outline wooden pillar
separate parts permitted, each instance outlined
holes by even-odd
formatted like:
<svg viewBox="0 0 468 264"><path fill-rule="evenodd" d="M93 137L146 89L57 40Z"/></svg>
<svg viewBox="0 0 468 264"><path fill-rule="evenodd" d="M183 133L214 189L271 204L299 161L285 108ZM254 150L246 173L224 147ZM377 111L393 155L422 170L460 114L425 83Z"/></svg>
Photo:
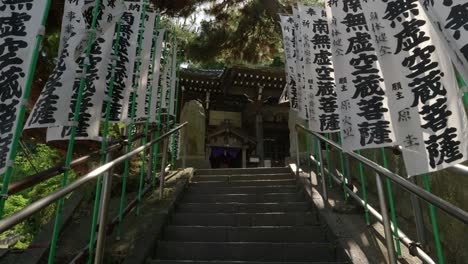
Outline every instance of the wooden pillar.
<svg viewBox="0 0 468 264"><path fill-rule="evenodd" d="M246 168L247 164L246 149L248 147L244 146L242 148L242 168Z"/></svg>
<svg viewBox="0 0 468 264"><path fill-rule="evenodd" d="M261 113L257 113L256 118L256 141L257 139L256 151L259 158L259 167L263 167L264 165L264 148L263 129L263 122Z"/></svg>

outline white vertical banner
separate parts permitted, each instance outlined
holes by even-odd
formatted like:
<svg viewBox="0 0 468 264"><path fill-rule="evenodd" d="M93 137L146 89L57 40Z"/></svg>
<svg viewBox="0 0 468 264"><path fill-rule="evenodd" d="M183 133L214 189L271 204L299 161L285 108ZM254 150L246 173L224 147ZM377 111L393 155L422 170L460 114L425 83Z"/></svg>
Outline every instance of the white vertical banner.
<svg viewBox="0 0 468 264"><path fill-rule="evenodd" d="M76 139L98 140L102 107L105 94L106 84L107 67L110 60L113 44L114 29L110 29L105 32L105 34L100 37L93 43L90 55L90 61L85 81L85 87L82 94L82 99L76 132ZM71 126L52 126L47 129L47 141L60 140L66 140L70 138ZM80 85L81 75L77 75L74 83L72 101L69 108L66 110L68 114L69 120L73 119L77 94ZM82 57L79 61L79 65L83 65L80 61Z"/></svg>
<svg viewBox="0 0 468 264"><path fill-rule="evenodd" d="M153 70L152 91L152 100L150 109L151 113L151 118L150 122L154 123L157 122L159 98L161 91L160 81L162 64L163 62L162 53L163 47L163 43L166 30L161 28L158 33L157 43L155 57L153 58L155 61L155 66Z"/></svg>
<svg viewBox="0 0 468 264"><path fill-rule="evenodd" d="M162 76L161 80L162 92L161 97L162 95L161 105L163 115L168 113L169 100L168 102L170 91L170 81L171 81L170 77L173 57L172 52L172 47L173 43L171 42L167 42L166 45L166 63L165 70ZM170 45L167 44L170 43Z"/></svg>
<svg viewBox="0 0 468 264"><path fill-rule="evenodd" d="M81 39L86 27L82 11L84 0L79 1L65 1L64 12L62 20L61 45L59 52L59 56L57 64L42 91L31 112L25 125L25 129L38 128L45 128L53 126L65 125L69 125L68 112L68 108L71 102L71 96L75 78L79 73L79 66L74 58L75 49Z"/></svg>
<svg viewBox="0 0 468 264"><path fill-rule="evenodd" d="M32 59L35 48L36 39L42 28L41 23L46 4L45 0L27 0L23 1L4 1L0 2L0 174L4 173L11 150L14 135L18 122L18 115L22 104L27 103L22 100L28 75L34 73L28 72Z"/></svg>
<svg viewBox="0 0 468 264"><path fill-rule="evenodd" d="M141 4L125 1L127 9L123 14L121 21L121 29L117 55L112 50L112 57L116 59L113 90L109 121L115 123L127 121L127 116L130 92L132 88L132 80L136 57L136 51L140 21L141 11ZM112 61L108 66L108 70L106 80L106 94L108 94L108 88L110 87L112 72ZM102 112L102 117L105 118L105 108ZM117 40L114 36L114 42Z"/></svg>
<svg viewBox="0 0 468 264"><path fill-rule="evenodd" d="M290 107L290 109L297 111L298 107L297 95L296 66L296 52L294 36L295 34L294 23L294 19L290 16L280 15L280 21L282 30L284 50L286 59L285 67L286 77L286 82Z"/></svg>
<svg viewBox="0 0 468 264"><path fill-rule="evenodd" d="M180 155L180 151L181 147L180 146L181 142L180 137L181 137L180 130L176 131L170 138L170 143L169 145L170 151L173 156L175 156L174 160L179 160ZM175 127L179 126L180 125L179 123L175 123L174 126Z"/></svg>
<svg viewBox="0 0 468 264"><path fill-rule="evenodd" d="M135 122L144 122L147 116L146 110L147 106L148 84L148 76L151 60L151 53L153 40L153 36L156 16L156 12L147 12L145 20L145 26L143 36L141 54L141 59L140 74L138 83L136 103Z"/></svg>
<svg viewBox="0 0 468 264"><path fill-rule="evenodd" d="M84 55L82 51L83 42L88 38L90 26L88 19L84 18L89 14L89 0L78 0L76 1L65 1L64 14L62 20L62 31L61 50L59 50L59 56L57 65L50 76L33 109L25 125L25 129L36 128L45 128L55 126L70 126L71 117L68 110L73 107L77 97L77 91L79 86L76 80L79 80L81 76L81 70L84 60ZM98 28L95 32L95 41L93 42L92 55L93 58L89 58L89 63L96 63L102 59L102 52L107 52L107 50L99 50L99 47L103 44L104 34L109 31L114 31L115 21L120 17L122 10L122 6L118 3L114 5L105 5L101 6L99 11L101 15L97 22ZM94 104L89 101L93 91L85 91L85 94L90 98L84 98L82 108L89 107L100 107L101 103ZM84 116L80 116L82 124L88 117ZM92 77L95 73L96 69L88 71ZM96 78L100 78L99 74ZM87 86L91 85L87 82Z"/></svg>
<svg viewBox="0 0 468 264"><path fill-rule="evenodd" d="M420 3L424 8L435 30L441 34L445 43L448 47L447 51L451 56L454 63L465 81L468 81L468 2L465 0L419 0Z"/></svg>
<svg viewBox="0 0 468 264"><path fill-rule="evenodd" d="M177 69L178 57L177 59L178 51L178 47L177 43L173 43L174 47L174 51L172 61L173 67L170 77L171 75L170 86L170 95L171 101L170 105L169 114L175 117L176 113L175 112L176 107L175 106L177 102L176 94L177 86L176 87L177 81Z"/></svg>
<svg viewBox="0 0 468 264"><path fill-rule="evenodd" d="M340 124L342 144L345 151L390 146L396 144L389 108L387 93L379 63L368 22L365 17L364 11L360 7L361 0L355 1L328 1L326 7L330 33L332 40L332 54L335 71L335 79L337 83L337 92L340 111Z"/></svg>
<svg viewBox="0 0 468 264"><path fill-rule="evenodd" d="M463 104L458 95L457 80L450 60L442 38L430 22L418 0L409 0L403 8L399 8L399 1L391 1L385 2L373 0L362 4L362 8L365 12L372 28L379 52L379 59L383 70L386 86L392 88L388 95L398 143L403 147L403 153L408 175L417 175L442 169L466 160L468 153L468 123Z"/></svg>
<svg viewBox="0 0 468 264"><path fill-rule="evenodd" d="M293 14L295 33L294 35L296 51L296 70L297 90L298 112L299 117L305 120L309 119L308 118L308 104L306 87L304 75L304 49L303 38L300 25L301 23L301 14L297 6L293 6Z"/></svg>
<svg viewBox="0 0 468 264"><path fill-rule="evenodd" d="M299 4L299 9L301 20L300 25L304 49L304 74L306 86L306 91L309 107L309 128L314 131L323 133L339 131L339 111L338 107L334 71L331 50L331 42L326 12L324 8L316 7L310 7Z"/></svg>

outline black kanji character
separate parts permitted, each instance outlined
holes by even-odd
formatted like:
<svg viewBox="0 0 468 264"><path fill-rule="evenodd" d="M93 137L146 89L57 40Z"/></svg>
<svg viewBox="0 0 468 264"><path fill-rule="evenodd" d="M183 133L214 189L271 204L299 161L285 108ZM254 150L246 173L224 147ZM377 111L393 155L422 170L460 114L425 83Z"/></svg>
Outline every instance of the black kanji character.
<svg viewBox="0 0 468 264"><path fill-rule="evenodd" d="M363 13L355 14L348 13L345 17L342 23L343 24L347 26L346 31L350 33L351 29L355 31L358 30L364 30L362 29L368 30L367 22L365 17Z"/></svg>
<svg viewBox="0 0 468 264"><path fill-rule="evenodd" d="M436 132L447 127L448 117L452 115L452 112L449 110L447 110L447 98L438 98L435 103L432 103L428 105L423 105L421 113L422 117L426 122L420 126L426 129L430 129L434 132Z"/></svg>
<svg viewBox="0 0 468 264"><path fill-rule="evenodd" d="M384 113L388 112L388 109L383 106L383 102L384 98L380 96L373 96L373 97L367 100L368 99L362 99L356 104L358 105L360 110L362 112L357 114L362 117L363 117L367 120L377 120L382 118Z"/></svg>
<svg viewBox="0 0 468 264"><path fill-rule="evenodd" d="M430 40L430 39L423 30L422 32L421 29L427 22L423 20L413 19L410 21L406 21L402 22L403 30L394 36L397 38L397 46L395 54L398 54L401 50L408 51L414 48L424 42Z"/></svg>
<svg viewBox="0 0 468 264"><path fill-rule="evenodd" d="M384 19L390 20L391 22L391 27L394 28L396 24L394 20L397 19L397 21L401 22L404 16L404 18L408 18L410 14L409 15L409 11L412 15L417 16L419 13L417 2L419 0L398 0L387 3L387 9L386 7Z"/></svg>
<svg viewBox="0 0 468 264"><path fill-rule="evenodd" d="M464 3L466 4L461 4L451 7L451 10L447 18L447 22L448 22L445 27L446 29L450 29L454 31L453 36L456 40L459 40L461 35L460 33L460 29L462 26L465 31L468 31L468 3Z"/></svg>
<svg viewBox="0 0 468 264"><path fill-rule="evenodd" d="M347 13L348 13L350 9L354 11L352 12L356 12L360 9L361 11L362 9L361 1L359 0L343 0L343 11Z"/></svg>
<svg viewBox="0 0 468 264"><path fill-rule="evenodd" d="M367 51L373 51L375 50L370 42L371 38L370 34L369 34L365 32L356 32L356 35L348 39L349 43L348 49L346 53L350 53L351 51L355 54L356 54Z"/></svg>

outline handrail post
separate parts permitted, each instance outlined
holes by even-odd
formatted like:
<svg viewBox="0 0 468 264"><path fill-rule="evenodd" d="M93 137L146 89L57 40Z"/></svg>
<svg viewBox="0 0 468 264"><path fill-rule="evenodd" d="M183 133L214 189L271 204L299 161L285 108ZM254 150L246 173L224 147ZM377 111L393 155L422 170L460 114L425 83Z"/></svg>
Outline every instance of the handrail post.
<svg viewBox="0 0 468 264"><path fill-rule="evenodd" d="M416 195L412 194L410 194L410 198L412 206L415 219L416 231L418 242L422 244L420 245L425 245L427 241L424 225L422 213L421 206L420 202ZM409 177L409 181L415 184L416 184L416 180L415 177L411 177L410 179Z"/></svg>
<svg viewBox="0 0 468 264"><path fill-rule="evenodd" d="M104 250L105 246L107 221L108 217L108 211L112 188L112 180L113 170L111 169L104 174L102 186L103 194L102 192L100 203L100 208L99 227L97 231L97 238L96 251L94 259L94 263L98 264L102 263L104 255ZM111 153L106 154L106 164L111 160Z"/></svg>
<svg viewBox="0 0 468 264"><path fill-rule="evenodd" d="M183 133L184 131L183 143L183 147L182 145L183 150L182 162L182 168L185 169L186 167L187 148L188 135L188 131L187 127L185 127Z"/></svg>
<svg viewBox="0 0 468 264"><path fill-rule="evenodd" d="M163 148L161 164L160 183L160 193L159 197L161 201L164 197L164 193L165 175L165 171L166 165L165 167L167 156L168 138L169 137L166 137L163 142Z"/></svg>
<svg viewBox="0 0 468 264"><path fill-rule="evenodd" d="M299 144L298 133L296 126L294 129L294 136L296 148L296 176L299 176L300 158Z"/></svg>
<svg viewBox="0 0 468 264"><path fill-rule="evenodd" d="M318 144L318 153L320 165L320 171L322 182L322 190L323 198L326 205L328 203L328 199L327 190L325 173L323 159L323 155L321 145L321 139L319 138L317 138Z"/></svg>
<svg viewBox="0 0 468 264"><path fill-rule="evenodd" d="M381 213L383 221L384 230L388 255L390 264L396 264L395 247L393 241L393 236L391 228L390 219L389 219L387 203L386 203L384 191L381 177L377 172L376 175L376 181L379 203L380 203Z"/></svg>
<svg viewBox="0 0 468 264"><path fill-rule="evenodd" d="M150 147L150 150L148 164L147 175L147 179L145 179L149 182L152 182L153 178L153 170L152 172L153 164L154 153L154 148L152 147ZM153 138L153 133L150 134L151 139L150 142L152 141L154 137Z"/></svg>

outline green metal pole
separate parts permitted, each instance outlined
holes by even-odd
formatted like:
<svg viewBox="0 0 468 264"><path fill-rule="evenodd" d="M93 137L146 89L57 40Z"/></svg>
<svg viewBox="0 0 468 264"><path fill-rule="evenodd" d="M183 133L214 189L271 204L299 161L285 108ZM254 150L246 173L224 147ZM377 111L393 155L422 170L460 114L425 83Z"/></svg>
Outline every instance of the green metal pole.
<svg viewBox="0 0 468 264"><path fill-rule="evenodd" d="M70 171L70 164L72 160L73 154L76 131L78 124L83 93L84 88L86 83L86 76L89 65L86 63L86 59L83 62L83 67L79 88L77 94L77 98L75 106L73 119L73 123L71 127L71 132L66 156L65 167L64 165L65 170L63 176L61 185L62 189L68 182L68 178ZM64 202L64 198L61 198L57 204L57 209L53 232L53 235L50 248L48 262L50 264L54 263L54 259L55 255L56 247L60 230L61 214ZM95 5L93 9L93 14L92 23L90 28L89 37L85 54L86 58L90 57L94 36L94 30L96 29L96 25L101 1L100 0L96 0Z"/></svg>
<svg viewBox="0 0 468 264"><path fill-rule="evenodd" d="M315 160L317 161L316 164L317 164L316 169L317 169L316 174L317 175L321 174L320 173L320 167L322 164L319 165L319 157L318 157L320 149L320 142L317 137L313 137L314 143Z"/></svg>
<svg viewBox="0 0 468 264"><path fill-rule="evenodd" d="M43 35L39 33L36 37L36 42L34 47L34 51L32 55L31 62L28 70L26 82L24 88L23 99L24 103L28 101L30 96L32 83L33 81L38 59L39 57L41 44L43 39ZM16 157L19 141L22 131L22 124L24 123L24 119L26 110L26 104L22 104L17 117L18 121L15 129L10 153L9 154L9 160L14 161ZM0 219L4 213L4 208L6 200L8 193L8 189L13 173L14 165L12 161L7 167L3 177L1 194L0 203ZM42 16L41 25L44 27L46 23L51 4L51 0L47 0L45 6L44 12Z"/></svg>
<svg viewBox="0 0 468 264"><path fill-rule="evenodd" d="M136 95L138 86L138 82L140 74L141 60L141 49L145 24L147 0L143 0L142 12L140 20L140 27L138 41L136 60L136 77L133 84L132 90L133 90L131 106L131 110L130 123L128 129L128 141L126 151L127 153L131 151L132 147L133 139L133 134L135 111L136 99ZM122 229L122 224L125 201L126 187L129 173L130 159L125 160L123 180L121 192L121 196L119 210L119 215L117 233L117 240L120 240Z"/></svg>
<svg viewBox="0 0 468 264"><path fill-rule="evenodd" d="M432 227L434 235L434 237L437 253L439 261L439 264L444 264L445 262L441 243L440 236L437 219L434 206L430 203L429 204L429 209ZM425 187L428 192L431 192L431 188L428 174L427 173L423 175L423 179Z"/></svg>
<svg viewBox="0 0 468 264"><path fill-rule="evenodd" d="M344 194L344 200L347 201L348 199L348 195L346 191L346 185L347 183L345 175L345 166L344 162L343 153L341 150L339 154L340 156L340 160L342 175L342 186ZM342 134L338 133L338 143L341 147L342 144L341 135Z"/></svg>
<svg viewBox="0 0 468 264"><path fill-rule="evenodd" d="M176 126L175 120L176 121L177 120L178 108L179 89L179 85L180 67L180 62L178 62L176 68L177 66L176 79L177 77L176 82L175 90L176 88L175 99L175 103L174 107L175 107L174 113L175 113L173 128ZM175 138L176 134L173 134L172 136L173 140L172 149L171 164L171 168L174 168L175 158L176 145L175 144ZM179 134L180 136L180 131Z"/></svg>
<svg viewBox="0 0 468 264"><path fill-rule="evenodd" d="M311 171L311 161L310 157L311 153L310 144L310 138L311 136L306 133L306 150L307 156L306 154L307 165ZM309 121L307 120L305 120L304 125L307 129L309 126Z"/></svg>
<svg viewBox="0 0 468 264"><path fill-rule="evenodd" d="M368 206L367 195L366 186L366 182L364 172L363 164L360 161L358 165L359 167L359 171L361 183L361 187L363 196L365 213L364 212L366 224L369 225L370 225L369 211ZM360 150L357 150L357 154L360 155L361 155Z"/></svg>
<svg viewBox="0 0 468 264"><path fill-rule="evenodd" d="M157 127L154 138L158 138L160 135L161 126L162 120L161 121L162 113L162 100L163 94L162 83L160 84L158 88L158 94L160 94L158 103L157 126ZM154 190L156 189L156 180L158 157L159 147L159 143L156 143L153 147L153 152L154 157L153 168L152 167L154 177L153 177L152 181L152 185ZM165 74L166 67L167 61L167 55L168 57L166 45L164 45L162 56L162 65L160 77L162 78L162 75ZM164 34L164 42L167 43L168 41L169 36L167 31L165 31Z"/></svg>
<svg viewBox="0 0 468 264"><path fill-rule="evenodd" d="M326 158L328 173L328 179L329 187L332 188L333 188L331 174L331 169L330 154L329 147L327 143L325 143L326 153ZM328 140L330 137L329 133L328 133L324 135Z"/></svg>
<svg viewBox="0 0 468 264"><path fill-rule="evenodd" d="M145 134L143 140L143 145L147 144L148 139L149 125L151 117L152 90L153 90L152 82L153 74L153 70L155 66L156 57L157 42L159 27L159 22L161 16L157 15L155 22L153 34L153 43L155 44L152 48L152 53L154 57L152 59L152 70L148 76L149 87L147 91L149 95L146 107L147 108L148 116L145 123ZM140 209L144 179L145 168L146 154L146 148L142 155L142 164L140 168L140 174L138 194L137 200L138 200L136 213L138 217L140 213Z"/></svg>
<svg viewBox="0 0 468 264"><path fill-rule="evenodd" d="M106 154L104 153L107 147L107 145L109 126L110 112L112 101L113 92L115 80L115 76L116 60L112 60L111 76L108 91L108 99L106 102L105 120L103 130L103 139L101 143L100 165L104 164L106 160ZM95 201L94 202L92 224L90 238L89 242L88 257L88 264L92 263L93 259L95 243L94 244L95 239L97 223L99 212L101 193L101 184L102 178L100 175L97 180L96 187ZM117 23L116 32L116 37L113 49L114 58L118 54L119 50L120 37L121 33L121 17Z"/></svg>
<svg viewBox="0 0 468 264"><path fill-rule="evenodd" d="M458 82L458 83L460 87L460 88L465 87L466 87L466 83L459 72L457 71L456 71ZM464 94L464 101L465 107L468 111L468 94L466 91Z"/></svg>
<svg viewBox="0 0 468 264"><path fill-rule="evenodd" d="M401 255L401 249L398 231L398 227L397 223L396 214L395 210L393 197L391 183L390 179L386 178L386 185L388 194L390 209L392 221L394 229L393 233L394 233L395 240L396 244L397 256L400 257ZM383 161L384 168L388 169L388 162L385 151L385 148L381 148L382 157Z"/></svg>
<svg viewBox="0 0 468 264"><path fill-rule="evenodd" d="M174 79L173 73L175 57L176 56L175 51L175 42L176 38L175 34L172 35L171 54L172 58L171 59L170 78L171 81L172 79L173 77ZM170 112L172 96L172 92L169 92L169 96L167 104L167 110L166 127L166 131L167 133L170 129L169 125L170 123ZM169 89L171 88L169 85Z"/></svg>

